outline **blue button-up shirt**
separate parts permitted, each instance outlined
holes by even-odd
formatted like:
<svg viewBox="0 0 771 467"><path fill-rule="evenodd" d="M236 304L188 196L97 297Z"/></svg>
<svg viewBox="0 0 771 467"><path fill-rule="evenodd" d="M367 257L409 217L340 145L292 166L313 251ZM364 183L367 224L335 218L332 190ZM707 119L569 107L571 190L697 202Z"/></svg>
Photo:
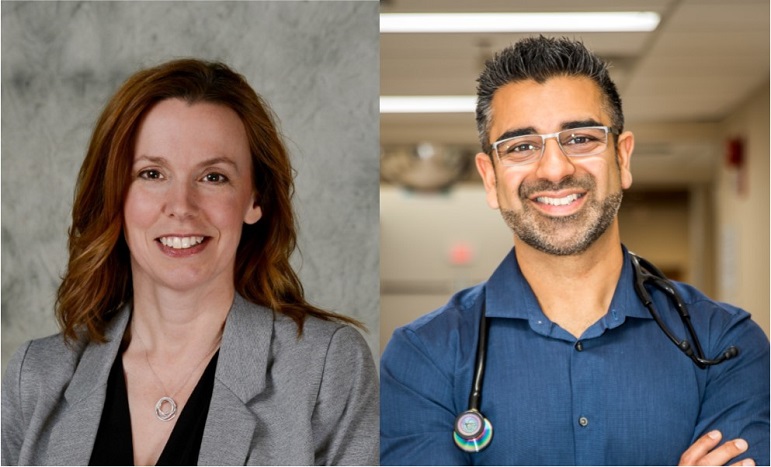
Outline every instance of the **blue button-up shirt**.
<svg viewBox="0 0 771 467"><path fill-rule="evenodd" d="M609 310L578 339L546 318L511 252L487 282L456 294L447 305L395 331L383 355L381 365L381 463L385 465L459 465L468 464L507 465L592 465L677 464L682 453L701 435L718 428L726 440L741 436L749 442L750 450L739 458L752 457L760 465L769 465L769 343L765 335L744 310L711 300L689 285L677 284L707 358L715 358L732 345L739 347L739 356L707 369L700 369L667 338L636 295L633 286L633 269L626 249L624 265ZM452 436L455 417L468 407L482 309L489 320L487 355L480 410L492 423L494 435L488 448L478 453L465 453L455 446ZM656 308L677 337L691 340L674 308L665 295L649 286Z"/></svg>

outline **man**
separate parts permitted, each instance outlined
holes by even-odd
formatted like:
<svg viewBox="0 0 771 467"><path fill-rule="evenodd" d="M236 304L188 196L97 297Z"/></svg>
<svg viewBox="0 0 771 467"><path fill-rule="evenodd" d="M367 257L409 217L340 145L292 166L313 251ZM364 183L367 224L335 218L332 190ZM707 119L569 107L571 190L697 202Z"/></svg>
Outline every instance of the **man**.
<svg viewBox="0 0 771 467"><path fill-rule="evenodd" d="M676 284L701 345L689 334L666 293L646 285L660 320L678 342L685 339L702 360L697 363L669 339L635 291L635 263L621 243L617 217L623 190L631 186L630 162L635 137L624 129L621 101L607 71L607 65L578 42L540 37L526 39L504 50L486 65L478 85L477 123L483 150L475 159L491 207L499 210L514 234L515 247L486 283L457 293L447 305L396 331L383 354L381 368L381 464L529 464L653 464L769 464L769 344L765 335L744 310L712 301L688 285ZM467 410L479 353L485 353L483 384L471 415L457 416Z"/></svg>

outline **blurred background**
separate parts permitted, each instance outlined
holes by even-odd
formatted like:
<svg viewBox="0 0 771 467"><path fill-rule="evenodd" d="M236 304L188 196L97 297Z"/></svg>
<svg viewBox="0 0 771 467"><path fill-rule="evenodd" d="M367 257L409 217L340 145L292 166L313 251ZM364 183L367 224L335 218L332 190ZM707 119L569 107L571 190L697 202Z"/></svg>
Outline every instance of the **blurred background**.
<svg viewBox="0 0 771 467"><path fill-rule="evenodd" d="M769 321L769 0L581 0L498 1L494 0L381 0L380 73L381 104L380 269L381 305L380 347L384 349L394 329L444 304L455 290L486 280L513 245L512 235L496 211L489 209L472 158L479 149L473 111L476 79L485 61L493 53L523 37L540 33L579 39L613 65L611 73L623 100L627 128L636 134L636 147L632 158L633 186L625 195L620 214L622 241L632 250L657 264L669 277L691 283L715 299L730 302L749 311L768 335ZM418 13L628 12L657 13L660 22L650 31L583 31L579 20L568 22L579 29L529 32L390 32L389 14ZM400 107L405 96L452 96L442 100L445 110Z"/></svg>

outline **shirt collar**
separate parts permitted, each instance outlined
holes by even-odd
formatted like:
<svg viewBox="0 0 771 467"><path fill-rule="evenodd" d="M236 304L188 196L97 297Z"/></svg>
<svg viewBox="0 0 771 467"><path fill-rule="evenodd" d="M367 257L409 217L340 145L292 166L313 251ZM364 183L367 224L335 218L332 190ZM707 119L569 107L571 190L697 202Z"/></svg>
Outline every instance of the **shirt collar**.
<svg viewBox="0 0 771 467"><path fill-rule="evenodd" d="M529 284L522 274L513 248L495 271L487 282L485 293L486 316L500 318L510 318L532 320L547 320ZM622 246L624 259L621 275L615 291L607 315L600 320L604 322L606 328L613 328L623 323L626 317L650 319L650 314L637 296L634 287L634 274L630 255L626 247Z"/></svg>

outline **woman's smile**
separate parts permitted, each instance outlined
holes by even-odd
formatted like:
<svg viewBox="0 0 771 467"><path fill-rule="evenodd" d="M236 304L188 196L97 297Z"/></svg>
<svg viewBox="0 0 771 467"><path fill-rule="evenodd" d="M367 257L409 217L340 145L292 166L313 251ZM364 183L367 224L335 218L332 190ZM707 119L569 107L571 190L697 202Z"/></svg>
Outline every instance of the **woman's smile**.
<svg viewBox="0 0 771 467"><path fill-rule="evenodd" d="M160 251L165 255L174 258L185 258L193 256L203 252L208 245L211 237L195 235L197 236L168 236L160 237L157 241Z"/></svg>

